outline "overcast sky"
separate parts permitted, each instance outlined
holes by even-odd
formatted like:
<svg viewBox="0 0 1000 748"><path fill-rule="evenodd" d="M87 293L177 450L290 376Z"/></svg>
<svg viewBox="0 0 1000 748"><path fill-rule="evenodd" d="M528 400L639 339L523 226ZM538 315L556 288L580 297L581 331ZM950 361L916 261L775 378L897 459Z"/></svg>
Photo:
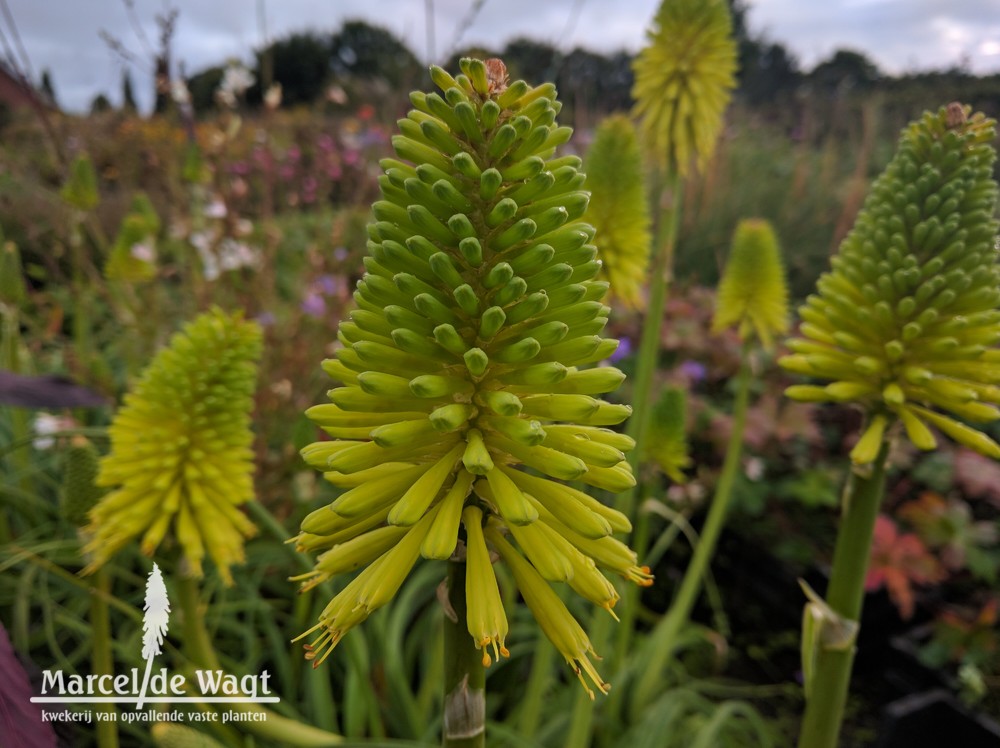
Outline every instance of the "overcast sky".
<svg viewBox="0 0 1000 748"><path fill-rule="evenodd" d="M36 77L49 68L60 104L71 110L84 110L95 95L102 92L117 102L124 63L99 36L102 30L119 40L139 61L133 75L141 105L147 98L148 43L156 44L155 16L171 6L179 11L173 54L192 73L235 56L250 60L249 52L267 36L272 39L293 31L332 32L346 19L360 18L385 26L402 38L421 59L428 59L427 6L433 7L434 53L438 61L453 50L458 30L474 5L482 6L462 35L459 46L476 43L495 48L519 34L552 43L567 51L578 45L605 53L623 48L637 52L659 0L132 0L138 28L130 22L125 0L0 0L0 11L6 2ZM750 0L749 28L787 46L806 70L838 48L862 50L886 72L939 69L964 63L976 73L1000 72L1000 0ZM2 52L14 47L9 17L0 13Z"/></svg>

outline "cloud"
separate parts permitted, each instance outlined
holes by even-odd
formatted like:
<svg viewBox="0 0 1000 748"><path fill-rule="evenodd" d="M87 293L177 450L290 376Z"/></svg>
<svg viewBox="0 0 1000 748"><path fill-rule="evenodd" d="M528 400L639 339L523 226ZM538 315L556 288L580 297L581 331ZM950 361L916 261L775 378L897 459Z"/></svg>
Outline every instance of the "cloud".
<svg viewBox="0 0 1000 748"><path fill-rule="evenodd" d="M789 47L807 70L839 48L850 47L863 52L889 73L949 67L968 59L971 70L980 73L1000 71L1000 19L995 0L829 0L817 4L796 0L751 0L749 15L751 31L767 31L768 37ZM174 57L189 74L237 55L248 61L254 48L262 44L264 26L270 39L296 31L334 32L346 19L359 18L384 26L405 41L421 59L426 58L428 42L424 4L408 0L259 0L168 0L180 11L174 43ZM130 23L124 0L7 0L33 64L35 74L50 68L60 103L71 110L84 111L93 97L101 92L118 101L124 64L98 36L104 29L149 65L150 55ZM486 0L470 25L462 33L460 46L476 44L497 49L514 36L526 36L555 44L567 51L578 45L606 53L624 48L634 52L644 44L646 31L660 0ZM439 60L448 54L471 7L471 0L434 0L434 47ZM157 43L156 15L163 12L166 0L133 0L144 36ZM141 103L152 99L152 83L147 69L136 69L132 78ZM265 24L256 14L261 1L265 10Z"/></svg>

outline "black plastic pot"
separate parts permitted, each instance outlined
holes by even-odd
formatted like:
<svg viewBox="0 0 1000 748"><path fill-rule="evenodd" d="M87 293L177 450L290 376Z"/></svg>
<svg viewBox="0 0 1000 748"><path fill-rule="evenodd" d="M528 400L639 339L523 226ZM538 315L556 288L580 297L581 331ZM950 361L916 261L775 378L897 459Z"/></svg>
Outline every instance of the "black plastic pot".
<svg viewBox="0 0 1000 748"><path fill-rule="evenodd" d="M985 716L972 713L944 689L937 689L902 698L885 706L881 734L874 748L940 748L944 746L954 746L962 748L997 748L1000 744L1000 725Z"/></svg>

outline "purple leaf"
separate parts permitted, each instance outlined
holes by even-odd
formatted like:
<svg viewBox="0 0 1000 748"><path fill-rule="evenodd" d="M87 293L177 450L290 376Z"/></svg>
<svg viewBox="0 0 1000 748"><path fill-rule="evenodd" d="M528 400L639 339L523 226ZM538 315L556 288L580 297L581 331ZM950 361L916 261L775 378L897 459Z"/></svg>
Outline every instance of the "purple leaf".
<svg viewBox="0 0 1000 748"><path fill-rule="evenodd" d="M42 707L29 701L35 694L28 676L17 657L8 637L5 628L0 624L0 716L0 744L7 748L57 748L57 737L50 724L42 721Z"/></svg>

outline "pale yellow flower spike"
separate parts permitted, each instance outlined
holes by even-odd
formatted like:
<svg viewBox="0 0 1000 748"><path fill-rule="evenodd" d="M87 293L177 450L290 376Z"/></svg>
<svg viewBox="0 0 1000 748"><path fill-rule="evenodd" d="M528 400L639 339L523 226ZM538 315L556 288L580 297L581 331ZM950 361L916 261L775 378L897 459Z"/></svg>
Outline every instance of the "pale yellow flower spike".
<svg viewBox="0 0 1000 748"><path fill-rule="evenodd" d="M725 0L664 0L658 10L648 44L634 61L635 80L633 95L636 101L634 113L640 120L640 132L660 166L685 177L693 160L702 168L713 150L723 124L723 115L736 82L737 48L732 35L732 23Z"/></svg>
<svg viewBox="0 0 1000 748"><path fill-rule="evenodd" d="M742 338L746 338L752 330L766 349L772 348L774 336L784 334L788 329L788 295L784 271L777 241L769 222L751 218L740 222L735 233L731 252L720 283L712 332L717 332L736 324Z"/></svg>
<svg viewBox="0 0 1000 748"><path fill-rule="evenodd" d="M594 242L603 265L602 272L610 284L610 293L630 309L643 308L643 289L647 282L651 240L651 221L645 188L642 157L633 125L623 114L606 118L597 129L594 140L587 152L584 164L587 175L586 185L591 191L590 203L584 219L596 229Z"/></svg>
<svg viewBox="0 0 1000 748"><path fill-rule="evenodd" d="M89 513L87 553L93 556L87 572L96 570L120 549L140 535L142 552L151 556L172 528L191 575L200 576L205 553L214 561L224 582L232 584L229 566L244 561L243 542L257 531L252 522L235 507L253 498L250 412L261 343L259 326L214 309L187 325L154 359L110 425L111 451L101 462L96 485L114 488Z"/></svg>

